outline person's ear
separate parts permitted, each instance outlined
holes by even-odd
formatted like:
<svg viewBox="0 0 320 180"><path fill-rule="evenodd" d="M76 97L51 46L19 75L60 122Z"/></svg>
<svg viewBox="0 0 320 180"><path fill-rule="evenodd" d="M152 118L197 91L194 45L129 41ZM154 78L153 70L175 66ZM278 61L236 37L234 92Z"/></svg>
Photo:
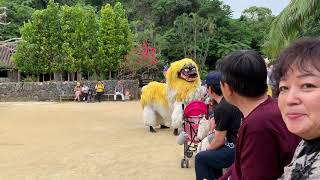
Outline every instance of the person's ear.
<svg viewBox="0 0 320 180"><path fill-rule="evenodd" d="M223 93L223 95L229 97L233 95L234 92L233 89L229 86L230 85L224 82L220 82L220 87Z"/></svg>
<svg viewBox="0 0 320 180"><path fill-rule="evenodd" d="M211 94L214 93L213 88L212 90L211 86L207 86L208 93L209 91Z"/></svg>

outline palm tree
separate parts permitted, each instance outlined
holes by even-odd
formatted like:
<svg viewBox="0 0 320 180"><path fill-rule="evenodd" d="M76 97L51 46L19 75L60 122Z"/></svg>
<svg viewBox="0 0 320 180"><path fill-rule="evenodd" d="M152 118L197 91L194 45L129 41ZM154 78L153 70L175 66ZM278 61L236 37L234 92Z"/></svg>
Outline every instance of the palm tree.
<svg viewBox="0 0 320 180"><path fill-rule="evenodd" d="M320 0L292 0L289 4L273 21L268 35L265 42L263 50L265 54L272 58L276 58L279 54L283 48L284 48L293 40L297 39L299 36L299 32L305 21L311 18L318 17L320 14Z"/></svg>

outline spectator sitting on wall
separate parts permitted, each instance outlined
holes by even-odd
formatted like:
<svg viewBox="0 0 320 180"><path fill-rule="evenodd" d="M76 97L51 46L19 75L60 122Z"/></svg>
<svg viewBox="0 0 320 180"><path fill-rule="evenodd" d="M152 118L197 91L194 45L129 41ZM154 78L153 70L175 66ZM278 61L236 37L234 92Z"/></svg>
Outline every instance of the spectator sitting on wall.
<svg viewBox="0 0 320 180"><path fill-rule="evenodd" d="M81 87L82 98L83 96L83 101L86 101L87 99L89 87L87 85L83 85L82 89Z"/></svg>
<svg viewBox="0 0 320 180"><path fill-rule="evenodd" d="M95 87L95 88L97 95L96 95L98 102L101 102L101 99L104 92L104 86L102 82L100 81L98 81L98 82Z"/></svg>
<svg viewBox="0 0 320 180"><path fill-rule="evenodd" d="M117 96L120 95L122 99L122 101L126 100L124 98L124 89L122 84L121 81L118 81L115 87L114 100L116 101L117 100Z"/></svg>
<svg viewBox="0 0 320 180"><path fill-rule="evenodd" d="M125 97L125 100L130 100L131 94L129 89L125 89L124 93Z"/></svg>
<svg viewBox="0 0 320 180"><path fill-rule="evenodd" d="M81 91L81 89L80 82L77 82L76 86L74 88L75 96L74 100L76 101L80 101Z"/></svg>

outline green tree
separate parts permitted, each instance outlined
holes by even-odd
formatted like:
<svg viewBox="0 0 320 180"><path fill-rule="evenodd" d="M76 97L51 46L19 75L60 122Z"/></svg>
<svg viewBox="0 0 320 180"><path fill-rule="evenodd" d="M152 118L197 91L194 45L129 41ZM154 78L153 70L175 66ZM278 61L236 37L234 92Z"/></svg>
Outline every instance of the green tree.
<svg viewBox="0 0 320 180"><path fill-rule="evenodd" d="M259 7L253 6L243 11L241 16L240 19L245 25L249 27L248 30L249 31L252 38L250 45L250 47L257 50L257 51L261 51L262 46L265 40L265 36L269 31L271 23L274 18L272 15L272 11L270 9L263 7Z"/></svg>
<svg viewBox="0 0 320 180"><path fill-rule="evenodd" d="M130 30L129 25L128 19L127 19L125 10L120 2L117 2L114 7L115 19L115 30L116 28L115 35L115 39L117 47L114 53L115 57L119 59L123 59L124 57L128 52L131 49L132 45L133 36Z"/></svg>
<svg viewBox="0 0 320 180"><path fill-rule="evenodd" d="M205 71L205 63L208 55L210 43L215 31L215 25L210 18L206 19L201 17L195 13L191 13L188 15L184 14L176 19L174 28L171 30L172 34L171 43L177 45L175 49L183 53L183 54L179 53L179 59L183 57L191 57L196 61L199 66L199 71Z"/></svg>
<svg viewBox="0 0 320 180"><path fill-rule="evenodd" d="M115 36L116 32L115 25L115 14L113 9L111 5L107 4L101 8L99 23L98 40L98 52L95 58L96 58L97 63L95 63L95 68L96 72L97 72L101 75L107 72L109 72L109 79L111 79L111 73L112 71L116 71L118 67L119 61L115 55L117 45L116 42Z"/></svg>
<svg viewBox="0 0 320 180"><path fill-rule="evenodd" d="M26 0L28 1L22 0L0 0L0 7L5 7L7 8L6 12L7 16L5 20L6 22L10 22L11 23L4 26L1 26L0 31L0 40L4 40L17 37L20 37L20 34L19 27L30 18L34 10L31 6L31 0Z"/></svg>
<svg viewBox="0 0 320 180"><path fill-rule="evenodd" d="M310 19L306 20L303 24L302 28L301 29L301 33L300 33L303 38L304 36L311 37L319 37L320 35L320 17L310 17Z"/></svg>
<svg viewBox="0 0 320 180"><path fill-rule="evenodd" d="M244 19L257 22L259 21L263 21L269 17L272 16L272 12L269 8L253 6L246 9L242 12L241 18Z"/></svg>
<svg viewBox="0 0 320 180"><path fill-rule="evenodd" d="M264 51L269 57L274 58L278 56L282 49L286 47L291 41L297 39L301 34L301 29L303 26L305 21L307 21L311 18L315 18L319 17L320 11L320 0L310 0L306 1L296 0L292 0L286 8L276 17L272 23L270 30L267 37L267 40L264 45Z"/></svg>
<svg viewBox="0 0 320 180"><path fill-rule="evenodd" d="M132 46L132 35L129 26L128 19L126 18L125 11L123 8L122 4L118 2L115 4L114 8L109 4L104 5L100 12L99 22L98 41L98 52L95 57L96 61L95 65L95 69L98 74L105 74L107 71L109 74L109 79L111 79L112 72L116 73L119 68L121 60L123 60L125 55L129 50Z"/></svg>
<svg viewBox="0 0 320 180"><path fill-rule="evenodd" d="M66 54L66 58L63 65L65 71L72 72L78 72L78 79L81 79L81 73L87 73L92 72L94 61L93 57L96 51L97 44L96 39L98 26L96 21L96 17L94 9L79 4L71 7L67 6L63 6L62 11L62 18L61 22L62 28L63 43L62 48Z"/></svg>
<svg viewBox="0 0 320 180"><path fill-rule="evenodd" d="M165 29L166 28L172 26L177 17L185 13L189 14L196 11L199 7L199 5L200 5L198 0L178 0L180 1L172 0L158 0L153 2L152 7L152 19L156 26L159 26Z"/></svg>
<svg viewBox="0 0 320 180"><path fill-rule="evenodd" d="M47 7L50 3L51 0L29 0L27 1L32 1L32 7L38 9L43 9L47 8ZM82 0L55 0L54 2L59 4L62 5L70 5L68 6L74 5L78 2L84 1Z"/></svg>
<svg viewBox="0 0 320 180"><path fill-rule="evenodd" d="M64 53L62 49L62 40L60 18L60 10L59 5L51 1L47 9L43 10L38 10L34 12L30 21L24 25L21 29L21 33L23 41L17 45L17 50L13 57L18 69L22 70L22 71L39 75L41 73L49 73L62 71L64 67L62 63L64 59Z"/></svg>

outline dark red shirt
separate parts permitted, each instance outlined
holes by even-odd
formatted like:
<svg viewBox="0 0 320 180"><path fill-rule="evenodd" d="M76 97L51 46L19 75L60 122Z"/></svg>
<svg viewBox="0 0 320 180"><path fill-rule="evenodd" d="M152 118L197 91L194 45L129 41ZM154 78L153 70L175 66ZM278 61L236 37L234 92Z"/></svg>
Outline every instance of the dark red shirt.
<svg viewBox="0 0 320 180"><path fill-rule="evenodd" d="M243 121L239 130L236 149L235 162L226 174L220 179L227 179L227 177L231 175L231 180L266 180L277 179L283 174L283 170L286 165L289 164L293 156L295 149L301 139L289 132L282 118L276 101L269 97L269 98L254 109Z"/></svg>

